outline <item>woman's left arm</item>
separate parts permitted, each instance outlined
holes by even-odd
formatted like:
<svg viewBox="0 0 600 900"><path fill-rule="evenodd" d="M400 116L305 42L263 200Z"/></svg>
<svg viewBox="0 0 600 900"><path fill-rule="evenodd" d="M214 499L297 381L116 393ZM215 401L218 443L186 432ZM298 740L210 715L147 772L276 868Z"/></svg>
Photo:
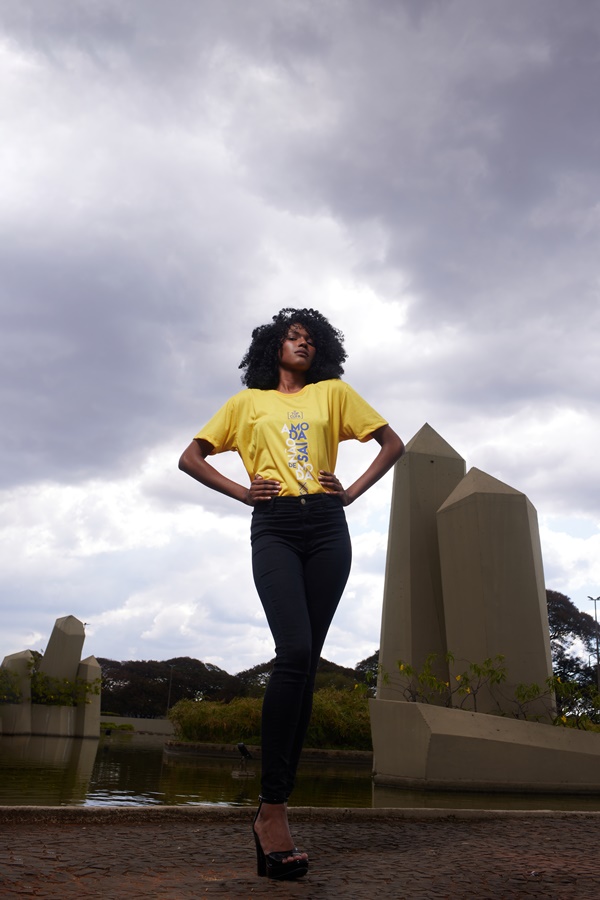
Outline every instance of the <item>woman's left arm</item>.
<svg viewBox="0 0 600 900"><path fill-rule="evenodd" d="M400 438L389 425L385 425L373 432L372 436L379 444L381 449L367 470L348 488L344 489L334 474L323 471L319 471L319 482L327 492L340 494L344 506L348 505L364 493L386 473L405 452L404 444Z"/></svg>

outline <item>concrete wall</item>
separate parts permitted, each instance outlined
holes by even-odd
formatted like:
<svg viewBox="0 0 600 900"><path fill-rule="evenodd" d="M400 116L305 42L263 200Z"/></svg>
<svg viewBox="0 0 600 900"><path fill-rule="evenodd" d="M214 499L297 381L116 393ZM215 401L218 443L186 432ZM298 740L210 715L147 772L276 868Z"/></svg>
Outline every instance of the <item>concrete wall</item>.
<svg viewBox="0 0 600 900"><path fill-rule="evenodd" d="M133 726L134 732L170 736L174 736L174 725L167 719L162 719L112 716L110 715L100 715L100 723L113 723L117 725L127 724Z"/></svg>
<svg viewBox="0 0 600 900"><path fill-rule="evenodd" d="M493 791L534 791L547 792L600 791L600 735L536 723L409 702L370 700L370 713L373 726L375 782L414 788Z"/></svg>

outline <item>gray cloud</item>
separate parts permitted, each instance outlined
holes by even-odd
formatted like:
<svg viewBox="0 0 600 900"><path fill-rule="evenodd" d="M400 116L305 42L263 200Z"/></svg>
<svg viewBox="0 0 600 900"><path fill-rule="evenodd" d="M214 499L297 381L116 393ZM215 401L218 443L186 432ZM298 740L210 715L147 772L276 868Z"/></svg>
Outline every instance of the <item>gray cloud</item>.
<svg viewBox="0 0 600 900"><path fill-rule="evenodd" d="M286 304L319 306L348 334L348 379L409 438L427 419L469 462L527 492L542 514L599 519L600 473L596 459L600 378L597 362L599 192L597 103L599 25L594 4L577 3L566 13L559 0L482 4L477 0L414 2L220 2L105 0L95 3L6 1L0 11L0 52L3 204L0 210L0 392L4 439L0 446L0 476L5 522L6 566L0 588L11 612L7 630L18 641L34 618L47 626L59 602L79 604L87 620L121 615L120 651L110 649L115 630L97 631L98 655L156 652L182 638L163 621L153 583L163 585L168 597L198 605L209 643L237 659L248 620L235 629L234 580L221 582L215 595L188 587L208 572L218 581L212 558L239 554L238 540L222 535L193 544L194 516L218 516L241 527L246 509L205 493L175 470L178 455L198 428L240 384L237 367L254 326ZM364 586L380 564L380 554L366 555L357 564L358 599L340 610L339 635L356 634L351 619L375 622L369 641L378 641L377 604ZM561 558L549 542L551 576L583 593L595 575L591 544ZM121 534L120 493L143 511ZM357 532L383 529L381 508L357 520ZM242 650L248 666L270 645L260 624L254 650ZM32 562L17 550L30 534ZM350 472L366 458L359 453L344 464ZM191 628L188 652L204 638ZM82 523L79 531L63 530L73 518ZM54 558L43 548L58 541Z"/></svg>

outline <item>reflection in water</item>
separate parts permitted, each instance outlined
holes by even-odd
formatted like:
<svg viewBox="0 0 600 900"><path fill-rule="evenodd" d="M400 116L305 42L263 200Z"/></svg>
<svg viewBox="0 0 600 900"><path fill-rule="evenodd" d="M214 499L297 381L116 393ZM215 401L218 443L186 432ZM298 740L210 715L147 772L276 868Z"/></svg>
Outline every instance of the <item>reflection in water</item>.
<svg viewBox="0 0 600 900"><path fill-rule="evenodd" d="M600 796L596 794L557 794L494 792L422 791L407 790L378 784L373 786L373 799L370 805L374 808L429 809L522 810L600 811Z"/></svg>
<svg viewBox="0 0 600 900"><path fill-rule="evenodd" d="M216 757L167 757L163 751L165 739L151 735L113 734L97 741L60 738L0 737L0 805L203 805L254 806L259 792L259 761L250 759L244 771L238 758ZM300 768L294 799L295 805L342 807L369 807L371 803L371 772L369 766L352 763L345 766L337 761L335 766L319 763L308 763Z"/></svg>
<svg viewBox="0 0 600 900"><path fill-rule="evenodd" d="M99 740L25 735L0 737L0 805L83 805L85 802L96 755Z"/></svg>
<svg viewBox="0 0 600 900"><path fill-rule="evenodd" d="M150 736L135 735L119 736L102 739L87 799L87 805L150 804L256 806L259 789L260 764L258 760L249 760L246 767L242 767L241 758L167 755L163 753L163 743ZM307 763L300 767L294 798L295 805L346 806L371 806L371 766L354 764L330 766Z"/></svg>
<svg viewBox="0 0 600 900"><path fill-rule="evenodd" d="M99 740L24 736L0 736L0 806L35 805L59 806L64 805L110 806L121 805L206 805L255 806L259 791L259 760L249 760L244 771L240 759L223 757L168 756L164 754L164 738L151 735L114 733ZM337 758L333 761L304 762L300 768L293 801L295 806L385 808L510 809L600 810L600 795L544 795L410 791L372 784L370 766L353 761L346 763Z"/></svg>

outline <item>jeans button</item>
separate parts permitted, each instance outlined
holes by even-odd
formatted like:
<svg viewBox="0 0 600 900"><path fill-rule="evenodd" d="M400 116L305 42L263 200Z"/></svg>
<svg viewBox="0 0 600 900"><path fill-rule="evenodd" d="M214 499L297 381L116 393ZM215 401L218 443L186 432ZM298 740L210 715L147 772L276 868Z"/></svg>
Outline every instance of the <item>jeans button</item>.
<svg viewBox="0 0 600 900"><path fill-rule="evenodd" d="M301 498L301 501L300 501L302 505L305 505L306 504L306 500L305 498Z"/></svg>

